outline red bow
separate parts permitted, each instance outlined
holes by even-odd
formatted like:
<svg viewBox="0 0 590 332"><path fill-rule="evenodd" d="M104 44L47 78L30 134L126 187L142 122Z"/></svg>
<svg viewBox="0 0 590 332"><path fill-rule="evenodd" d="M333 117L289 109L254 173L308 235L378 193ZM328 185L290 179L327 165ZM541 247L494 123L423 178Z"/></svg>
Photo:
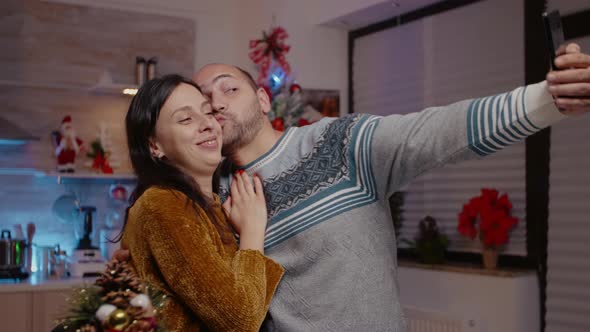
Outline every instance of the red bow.
<svg viewBox="0 0 590 332"><path fill-rule="evenodd" d="M290 50L290 46L286 45L285 41L288 35L285 29L281 27L277 27L272 29L270 35L263 31L263 39L251 40L249 45L252 50L249 54L250 59L255 63L260 66L260 72L257 81L258 84L265 84L273 58L277 62L287 75L290 73L290 66L285 57L285 55Z"/></svg>
<svg viewBox="0 0 590 332"><path fill-rule="evenodd" d="M109 164L108 160L107 160L103 154L99 152L94 158L92 166L95 170L96 169L103 172L102 173L108 174L112 174L113 170Z"/></svg>

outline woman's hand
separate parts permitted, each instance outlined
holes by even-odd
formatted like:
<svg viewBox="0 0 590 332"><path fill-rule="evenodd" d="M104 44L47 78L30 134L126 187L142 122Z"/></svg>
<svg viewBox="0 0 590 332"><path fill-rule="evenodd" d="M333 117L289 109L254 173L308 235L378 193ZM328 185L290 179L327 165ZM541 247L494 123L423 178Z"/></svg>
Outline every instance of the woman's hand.
<svg viewBox="0 0 590 332"><path fill-rule="evenodd" d="M263 252L264 236L267 223L267 213L266 206L261 179L255 174L252 179L244 172L242 171L235 175L231 185L231 194L223 205L229 217L231 223L235 230L240 236L240 249L250 249L259 250Z"/></svg>

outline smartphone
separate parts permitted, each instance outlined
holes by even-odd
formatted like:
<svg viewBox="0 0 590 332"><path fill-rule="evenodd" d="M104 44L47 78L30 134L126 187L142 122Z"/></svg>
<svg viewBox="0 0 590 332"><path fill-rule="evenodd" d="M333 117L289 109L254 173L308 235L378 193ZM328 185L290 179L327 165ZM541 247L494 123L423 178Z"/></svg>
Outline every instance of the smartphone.
<svg viewBox="0 0 590 332"><path fill-rule="evenodd" d="M559 70L555 65L556 52L558 51L559 47L563 45L565 41L562 25L561 18L559 11L555 10L548 13L546 12L542 14L544 23L547 46L549 51L550 63L551 70Z"/></svg>

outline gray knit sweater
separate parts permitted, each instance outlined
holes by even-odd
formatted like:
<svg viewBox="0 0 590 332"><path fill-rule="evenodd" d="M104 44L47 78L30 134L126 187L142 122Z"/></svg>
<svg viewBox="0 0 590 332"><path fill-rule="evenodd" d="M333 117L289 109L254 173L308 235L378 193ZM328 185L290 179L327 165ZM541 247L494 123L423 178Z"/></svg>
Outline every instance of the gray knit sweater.
<svg viewBox="0 0 590 332"><path fill-rule="evenodd" d="M250 174L256 173L263 178L269 218L265 242L265 253L285 268L285 273L270 307L269 316L262 329L269 331L405 331L405 325L397 281L396 241L387 198L420 174L448 163L486 156L551 124L563 117L556 109L544 82L495 96L458 102L449 106L430 108L418 113L381 117L359 114L322 120L310 126L288 129L270 151L243 168ZM226 176L237 169L227 162L223 168L221 197L226 197L230 178Z"/></svg>

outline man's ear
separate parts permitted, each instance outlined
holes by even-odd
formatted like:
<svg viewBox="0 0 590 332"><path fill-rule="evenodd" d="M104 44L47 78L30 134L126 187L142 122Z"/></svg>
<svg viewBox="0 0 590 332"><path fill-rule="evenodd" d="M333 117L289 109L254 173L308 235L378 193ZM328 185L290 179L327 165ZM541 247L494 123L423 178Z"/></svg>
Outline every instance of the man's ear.
<svg viewBox="0 0 590 332"><path fill-rule="evenodd" d="M159 159L163 158L165 155L163 151L160 146L155 139L156 138L150 138L149 142L149 146L151 154L154 158Z"/></svg>
<svg viewBox="0 0 590 332"><path fill-rule="evenodd" d="M261 106L261 108L264 114L268 114L269 113L271 109L271 105L270 98L265 89L263 88L259 88L256 92L257 96L257 98Z"/></svg>

